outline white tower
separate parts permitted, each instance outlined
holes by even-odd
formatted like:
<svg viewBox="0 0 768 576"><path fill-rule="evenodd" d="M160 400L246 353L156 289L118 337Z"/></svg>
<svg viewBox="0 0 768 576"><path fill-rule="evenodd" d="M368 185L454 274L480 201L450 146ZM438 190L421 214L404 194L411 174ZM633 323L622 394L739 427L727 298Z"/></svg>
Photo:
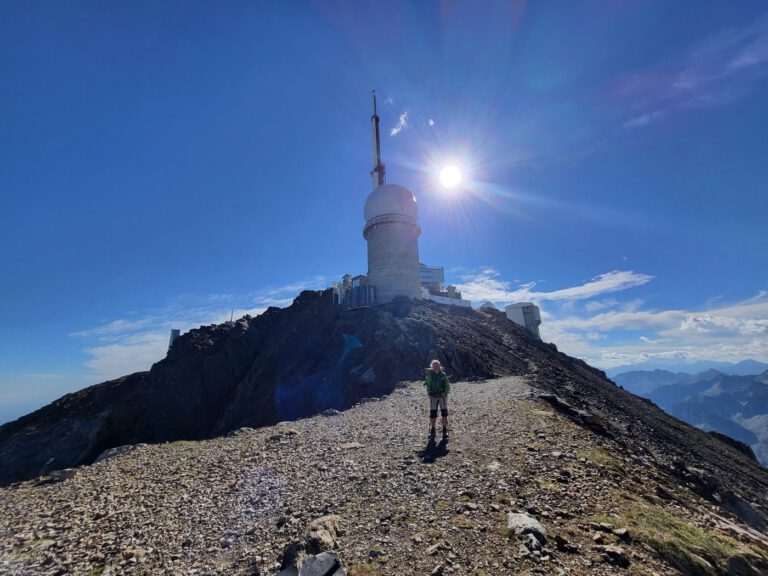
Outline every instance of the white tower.
<svg viewBox="0 0 768 576"><path fill-rule="evenodd" d="M416 201L412 193L404 187L385 183L385 168L381 161L379 127L379 119L376 108L376 97L374 92L372 121L374 156L374 168L371 173L373 190L365 202L364 214L366 222L363 233L368 249L368 283L375 288L375 304L391 302L396 296L404 296L414 299L421 299L421 287L419 263L418 240L420 229L417 219L418 209Z"/></svg>
<svg viewBox="0 0 768 576"><path fill-rule="evenodd" d="M507 318L521 326L525 327L536 339L541 339L539 329L541 322L540 310L536 305L530 302L521 302L506 306L505 311Z"/></svg>

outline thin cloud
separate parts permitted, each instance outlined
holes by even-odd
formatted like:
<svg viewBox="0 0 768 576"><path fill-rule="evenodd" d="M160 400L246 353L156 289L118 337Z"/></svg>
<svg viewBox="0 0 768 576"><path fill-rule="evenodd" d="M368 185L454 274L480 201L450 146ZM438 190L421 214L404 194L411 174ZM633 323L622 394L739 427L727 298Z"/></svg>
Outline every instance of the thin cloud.
<svg viewBox="0 0 768 576"><path fill-rule="evenodd" d="M705 314L700 316L692 315L685 319L680 328L683 331L689 331L701 334L713 334L733 332L745 335L751 335L768 334L768 319L745 318L736 318L724 316L718 316L710 314Z"/></svg>
<svg viewBox="0 0 768 576"><path fill-rule="evenodd" d="M120 319L111 321L103 325L93 328L70 333L70 336L77 337L102 337L116 334L120 334L134 330L140 329L152 324L156 320L153 318L144 318L137 320L128 320Z"/></svg>
<svg viewBox="0 0 768 576"><path fill-rule="evenodd" d="M257 316L270 306L287 306L303 290L325 288L328 283L324 276L315 277L279 286L272 286L256 292L240 295L232 294L186 295L180 296L163 308L148 311L140 318L128 320L123 319L110 321L100 326L74 332L70 336L91 341L84 350L90 358L84 363L87 370L86 378L92 382L104 381L137 371L146 370L166 355L170 331L173 327L184 332L202 325L223 323L233 315L235 319L246 315Z"/></svg>
<svg viewBox="0 0 768 576"><path fill-rule="evenodd" d="M531 300L535 302L548 301L566 301L590 299L604 294L621 291L642 285L652 280L653 276L632 271L613 271L602 274L583 284L576 286L548 292L534 290L537 282L530 282L519 286L515 289L511 289L510 282L501 279L499 273L490 267L477 274L465 276L463 282L456 284L458 289L469 299L479 301L489 300L496 303L506 304L517 301Z"/></svg>
<svg viewBox="0 0 768 576"><path fill-rule="evenodd" d="M555 342L562 351L581 357L593 364L605 368L651 361L671 361L690 362L699 360L736 361L753 358L764 361L768 359L768 303L765 292L761 292L757 296L731 306L698 311L682 310L610 310L594 315L560 315L550 312L541 327L542 338ZM596 345L592 337L594 331L606 337ZM633 340L630 335L639 331L645 333Z"/></svg>
<svg viewBox="0 0 768 576"><path fill-rule="evenodd" d="M397 124L390 130L390 136L393 137L397 136L398 134L408 126L408 112L404 112L400 114Z"/></svg>
<svg viewBox="0 0 768 576"><path fill-rule="evenodd" d="M511 302L529 300L540 304L543 322L540 328L543 340L555 343L560 350L603 368L653 361L686 362L710 360L735 362L749 357L768 362L768 291L761 291L753 297L730 306L722 305L701 310L666 309L660 310L644 310L644 301L636 297L626 298L624 292L651 282L653 276L629 270L607 272L579 285L548 291L536 290L539 282L513 283L504 279L495 269L489 267L473 274L464 274L457 286L464 296L478 303L488 300L501 305Z"/></svg>
<svg viewBox="0 0 768 576"><path fill-rule="evenodd" d="M768 70L768 13L748 25L723 29L707 37L676 56L668 56L656 65L639 72L632 73L619 80L612 88L613 93L625 104L635 111L635 115L623 124L625 128L636 128L646 126L660 119L666 112L676 108L691 107L708 107L725 105L745 96Z"/></svg>
<svg viewBox="0 0 768 576"><path fill-rule="evenodd" d="M646 126L656 121L663 116L663 112L659 111L648 113L637 116L629 120L623 124L623 127L628 129Z"/></svg>

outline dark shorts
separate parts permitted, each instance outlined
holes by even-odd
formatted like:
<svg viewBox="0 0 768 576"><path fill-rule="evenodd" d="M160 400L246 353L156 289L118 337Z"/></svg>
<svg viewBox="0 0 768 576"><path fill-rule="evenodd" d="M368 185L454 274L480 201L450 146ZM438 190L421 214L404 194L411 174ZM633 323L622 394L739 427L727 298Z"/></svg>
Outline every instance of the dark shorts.
<svg viewBox="0 0 768 576"><path fill-rule="evenodd" d="M447 395L443 395L439 397L434 397L430 396L430 418L436 418L438 406L440 407L441 416L446 417L448 416L447 403Z"/></svg>

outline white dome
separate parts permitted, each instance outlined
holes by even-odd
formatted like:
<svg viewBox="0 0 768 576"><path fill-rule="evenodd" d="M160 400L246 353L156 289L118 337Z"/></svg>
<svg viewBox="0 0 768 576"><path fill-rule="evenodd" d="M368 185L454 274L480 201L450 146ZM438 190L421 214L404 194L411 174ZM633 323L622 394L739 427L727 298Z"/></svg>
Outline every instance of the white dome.
<svg viewBox="0 0 768 576"><path fill-rule="evenodd" d="M418 213L418 209L416 201L412 193L406 188L401 186L390 184L385 184L380 186L369 195L365 203L364 213L366 222L381 215L395 214L408 216L416 220Z"/></svg>

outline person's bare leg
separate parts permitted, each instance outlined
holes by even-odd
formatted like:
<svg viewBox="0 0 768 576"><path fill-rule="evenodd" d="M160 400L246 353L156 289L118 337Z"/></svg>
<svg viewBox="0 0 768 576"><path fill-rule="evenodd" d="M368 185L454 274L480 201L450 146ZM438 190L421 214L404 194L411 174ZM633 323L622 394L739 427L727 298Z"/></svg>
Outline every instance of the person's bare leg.
<svg viewBox="0 0 768 576"><path fill-rule="evenodd" d="M443 433L446 433L448 428L448 420L447 416L443 416L441 419Z"/></svg>
<svg viewBox="0 0 768 576"><path fill-rule="evenodd" d="M430 418L430 432L433 433L435 432L436 426L436 417L432 418Z"/></svg>

